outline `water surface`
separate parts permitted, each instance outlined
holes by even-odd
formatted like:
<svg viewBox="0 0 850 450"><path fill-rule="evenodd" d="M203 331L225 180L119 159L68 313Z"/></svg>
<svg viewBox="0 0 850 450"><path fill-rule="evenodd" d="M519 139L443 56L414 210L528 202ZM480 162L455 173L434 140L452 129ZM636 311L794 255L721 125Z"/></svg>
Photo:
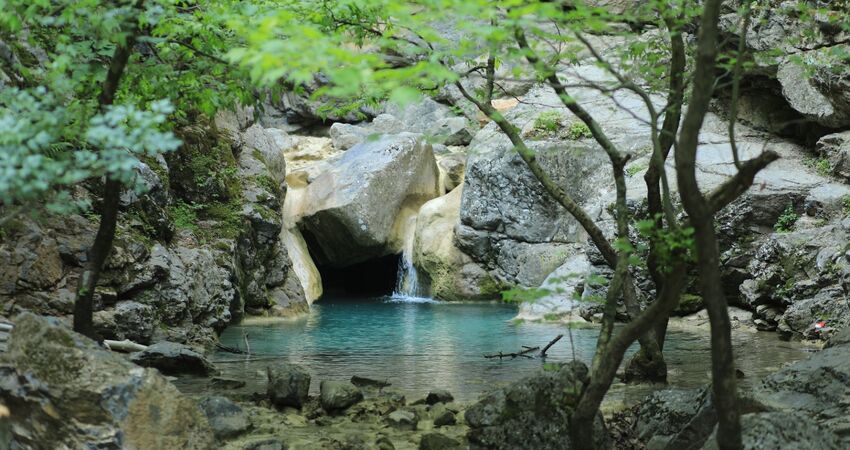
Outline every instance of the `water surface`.
<svg viewBox="0 0 850 450"><path fill-rule="evenodd" d="M434 388L448 389L460 401L472 401L484 392L507 384L541 369L542 359L486 359L483 354L518 351L524 346L544 346L559 333L566 336L550 350L546 362L562 362L577 358L588 363L592 356L598 331L596 327L571 329L562 324L518 323L511 320L516 314L516 306L499 303L450 303L408 299L401 301L390 298L326 298L314 304L308 317L296 321L249 322L229 327L220 338L224 345L245 349L245 335L254 359L246 361L244 356L221 352L213 356L223 376L247 380L246 391L262 391L265 387L265 368L280 361L288 361L305 366L313 376L313 390L318 389L318 380L348 380L353 375L389 380L395 389L414 399ZM798 345L779 341L773 333L748 333L737 333L734 337L739 368L748 376L742 381L745 386L786 363L806 357L806 350ZM688 387L702 385L708 381L710 364L708 337L706 333L693 333L671 330L665 349L672 385ZM645 394L652 387L626 388L615 386L611 396L616 401L632 402ZM203 391L207 384L183 378L177 384L185 391Z"/></svg>

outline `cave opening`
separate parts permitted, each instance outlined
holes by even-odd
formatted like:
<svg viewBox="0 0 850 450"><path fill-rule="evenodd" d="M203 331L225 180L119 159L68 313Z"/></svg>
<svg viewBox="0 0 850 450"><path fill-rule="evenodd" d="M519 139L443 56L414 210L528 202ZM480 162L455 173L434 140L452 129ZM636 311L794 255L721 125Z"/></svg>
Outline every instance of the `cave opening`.
<svg viewBox="0 0 850 450"><path fill-rule="evenodd" d="M342 266L335 264L322 252L322 248L318 243L318 239L308 230L302 229L302 234L305 240L309 252L320 274L323 292L322 298L335 297L376 297L392 295L396 286L401 255L393 254L369 259L362 262Z"/></svg>
<svg viewBox="0 0 850 450"><path fill-rule="evenodd" d="M324 296L347 297L371 297L386 296L392 294L396 286L400 255L388 255L343 267L336 267L325 265L316 266L321 274Z"/></svg>

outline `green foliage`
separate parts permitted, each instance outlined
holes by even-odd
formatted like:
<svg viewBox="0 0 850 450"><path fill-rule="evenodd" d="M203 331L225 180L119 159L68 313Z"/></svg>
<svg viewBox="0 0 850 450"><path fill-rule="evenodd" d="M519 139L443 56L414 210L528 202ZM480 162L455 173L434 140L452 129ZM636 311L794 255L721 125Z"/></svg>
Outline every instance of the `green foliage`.
<svg viewBox="0 0 850 450"><path fill-rule="evenodd" d="M175 119L195 119L199 112L211 116L218 108L253 99L247 80L219 56L234 45L236 36L226 23L246 10L239 2L195 0L190 8L171 0L149 0L144 2L58 1L3 0L0 5L0 40L8 44L11 53L3 56L2 70L13 77L15 88L7 87L0 91L0 151L0 201L7 206L16 206L22 211L44 207L59 213L75 211L88 206L72 197L71 188L86 180L107 177L121 182L125 187L141 191L144 187L137 178L138 163L153 161L157 154L173 151L180 143L169 131ZM126 41L130 29L140 29L112 106L101 108L99 99L107 70L118 45Z"/></svg>
<svg viewBox="0 0 850 450"><path fill-rule="evenodd" d="M845 216L850 216L850 195L849 195L842 197L842 209Z"/></svg>
<svg viewBox="0 0 850 450"><path fill-rule="evenodd" d="M648 164L644 162L637 162L639 163L634 163L626 167L625 171L628 176L632 177L644 171L648 168Z"/></svg>
<svg viewBox="0 0 850 450"><path fill-rule="evenodd" d="M194 232L198 230L198 223L197 210L202 208L198 205L190 205L183 202L177 202L171 209L170 213L176 229L181 230L189 230Z"/></svg>
<svg viewBox="0 0 850 450"><path fill-rule="evenodd" d="M654 243L657 261L661 271L666 271L670 269L675 260L693 261L695 253L694 228L690 227L674 229L668 228L660 228L656 225L661 218L660 214L655 220L649 219L635 222L635 226L641 236Z"/></svg>
<svg viewBox="0 0 850 450"><path fill-rule="evenodd" d="M571 140L577 140L591 138L592 136L591 130L589 128L584 122L572 122L569 127L567 131L567 138Z"/></svg>
<svg viewBox="0 0 850 450"><path fill-rule="evenodd" d="M781 233L784 232L788 232L793 230L796 222L797 222L800 216L796 212L793 204L789 204L783 212L778 218L774 226L774 230Z"/></svg>
<svg viewBox="0 0 850 450"><path fill-rule="evenodd" d="M191 231L201 243L210 243L220 239L235 239L244 228L244 220L241 214L241 201L237 199L226 202L213 202L209 203L193 204L180 201L171 207L170 213L176 229Z"/></svg>
<svg viewBox="0 0 850 450"><path fill-rule="evenodd" d="M554 134L560 129L562 128L562 123L564 119L563 115L557 111L546 111L541 113L534 119L533 130L542 135Z"/></svg>
<svg viewBox="0 0 850 450"><path fill-rule="evenodd" d="M804 160L804 165L809 168L815 170L819 174L823 176L829 176L832 172L832 167L828 159L823 157L821 158L808 158Z"/></svg>

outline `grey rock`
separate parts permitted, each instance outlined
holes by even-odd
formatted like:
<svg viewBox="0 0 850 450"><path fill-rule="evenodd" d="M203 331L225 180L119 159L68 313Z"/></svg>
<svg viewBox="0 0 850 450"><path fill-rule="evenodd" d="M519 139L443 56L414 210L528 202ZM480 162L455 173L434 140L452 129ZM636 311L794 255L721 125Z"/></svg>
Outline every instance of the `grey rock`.
<svg viewBox="0 0 850 450"><path fill-rule="evenodd" d="M241 408L225 397L217 396L205 397L199 402L199 406L206 416L213 431L217 439L222 440L235 437L247 431L251 426L247 416Z"/></svg>
<svg viewBox="0 0 850 450"><path fill-rule="evenodd" d="M168 448L207 449L212 446L212 431L195 402L184 396L157 371L136 366L119 355L101 348L93 341L73 332L59 321L29 314L16 317L7 352L0 356L0 399L15 412L7 420L11 422L12 448Z"/></svg>
<svg viewBox="0 0 850 450"><path fill-rule="evenodd" d="M461 449L461 443L451 438L440 433L426 433L420 439L419 450L426 450Z"/></svg>
<svg viewBox="0 0 850 450"><path fill-rule="evenodd" d="M164 341L153 344L145 350L132 354L130 360L139 366L155 368L165 374L187 374L208 375L216 371L213 365L207 358L190 347L177 343Z"/></svg>
<svg viewBox="0 0 850 450"><path fill-rule="evenodd" d="M387 425L393 428L412 431L417 429L418 421L415 413L407 410L397 410L392 412L387 416L386 421Z"/></svg>
<svg viewBox="0 0 850 450"><path fill-rule="evenodd" d="M383 135L389 135L407 132L421 134L430 142L436 142L452 146L469 144L475 131L475 124L465 117L454 114L450 107L441 104L429 98L424 98L420 101L402 106L387 104L386 112L375 117L372 122L356 125L341 123L336 123L331 126L330 134L334 147L340 150L346 150L354 146Z"/></svg>
<svg viewBox="0 0 850 450"><path fill-rule="evenodd" d="M465 414L466 421L470 428L467 437L471 449L514 449L518 448L551 449L571 449L569 426L572 409L569 405L573 396L569 393L578 391L587 375L587 368L579 363L562 366L558 372L544 372L525 378L486 396L468 409ZM608 437L601 415L594 421L594 436L600 448L606 448Z"/></svg>
<svg viewBox="0 0 850 450"><path fill-rule="evenodd" d="M824 430L812 416L798 412L765 412L763 413L745 414L741 418L743 450L781 449L788 448L798 450L817 450L846 448L846 443L842 443L834 433L828 430ZM719 448L716 441L716 429L701 449L706 450L715 450Z"/></svg>
<svg viewBox="0 0 850 450"><path fill-rule="evenodd" d="M322 381L320 385L320 401L322 408L328 411L338 411L346 409L359 402L363 399L363 395L362 391L350 383L333 381Z"/></svg>
<svg viewBox="0 0 850 450"><path fill-rule="evenodd" d="M155 312L152 306L133 301L119 301L113 308L95 313L94 318L95 328L103 338L119 340L127 339L142 344L150 344L156 322Z"/></svg>
<svg viewBox="0 0 850 450"><path fill-rule="evenodd" d="M278 407L284 407L288 406L297 408L301 408L308 398L311 376L305 369L300 366L289 364L282 364L277 366L267 368L268 381L267 394L272 404Z"/></svg>
<svg viewBox="0 0 850 450"><path fill-rule="evenodd" d="M313 239L316 263L341 267L400 251L400 239L394 238L393 233L396 220L403 207L417 208L426 201L438 195L438 173L431 147L415 134L399 134L360 144L348 150L311 184L305 189L305 203L308 207L298 225L308 240Z"/></svg>
<svg viewBox="0 0 850 450"><path fill-rule="evenodd" d="M454 400L454 397L448 391L444 390L433 390L429 391L425 398L425 403L429 405L433 405L439 403L448 403Z"/></svg>
<svg viewBox="0 0 850 450"><path fill-rule="evenodd" d="M444 174L443 186L448 193L462 184L464 179L466 160L467 158L465 154L453 153L438 158L437 162L439 167Z"/></svg>
<svg viewBox="0 0 850 450"><path fill-rule="evenodd" d="M438 427L454 425L458 422L455 414L449 410L444 410L444 411L435 416L433 421L435 427Z"/></svg>
<svg viewBox="0 0 850 450"><path fill-rule="evenodd" d="M850 131L831 134L824 136L818 141L816 146L818 153L824 157L828 158L830 167L833 174L842 178L845 182L850 181Z"/></svg>
<svg viewBox="0 0 850 450"><path fill-rule="evenodd" d="M816 419L821 429L834 431L845 430L850 426L850 405L846 401L846 394L850 388L850 345L838 345L816 353L807 359L792 364L767 377L752 393L754 400L770 411L799 413Z"/></svg>
<svg viewBox="0 0 850 450"><path fill-rule="evenodd" d="M649 395L645 400L641 402L636 411L637 420L635 425L639 438L644 441L648 440L655 435L675 435L689 423L697 413L707 391L703 387L695 389L667 389L655 392Z"/></svg>

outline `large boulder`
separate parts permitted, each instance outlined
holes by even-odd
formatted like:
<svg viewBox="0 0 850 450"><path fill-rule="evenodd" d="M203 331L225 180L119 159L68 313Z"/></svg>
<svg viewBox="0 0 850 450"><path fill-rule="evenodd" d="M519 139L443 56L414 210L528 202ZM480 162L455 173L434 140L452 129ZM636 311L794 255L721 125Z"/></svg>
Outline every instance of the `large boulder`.
<svg viewBox="0 0 850 450"><path fill-rule="evenodd" d="M437 142L447 145L465 145L470 142L475 130L475 124L465 117L455 114L450 107L439 103L429 98L424 98L417 102L401 106L393 103L387 105L385 113L378 115L372 122L356 125L341 123L336 123L331 126L330 135L335 148L339 150L346 150L356 145L378 136L405 132L421 134L430 142Z"/></svg>
<svg viewBox="0 0 850 450"><path fill-rule="evenodd" d="M403 209L416 210L424 202L439 195L438 172L430 145L417 135L405 133L362 143L350 149L306 188L304 203L307 207L298 223L319 265L342 267L400 251L402 246L400 215Z"/></svg>
<svg viewBox="0 0 850 450"><path fill-rule="evenodd" d="M195 403L181 394L177 389L154 370L141 368L119 356L101 348L94 342L72 331L57 320L24 313L16 318L7 353L0 356L0 401L11 410L12 448L117 448L136 449L167 448L203 449L212 448L212 432L206 419Z"/></svg>
<svg viewBox="0 0 850 450"><path fill-rule="evenodd" d="M846 442L842 443L836 434L828 430L824 430L814 418L806 414L798 412L767 412L763 413L744 414L741 418L743 450L781 449L785 448L799 450L814 450L846 448ZM717 450L716 431L709 437L702 450Z"/></svg>
<svg viewBox="0 0 850 450"><path fill-rule="evenodd" d="M284 364L274 367L268 367L267 372L268 380L267 393L272 404L278 407L290 407L301 408L308 398L311 376L305 369L299 366L291 364Z"/></svg>
<svg viewBox="0 0 850 450"><path fill-rule="evenodd" d="M850 426L850 406L845 399L850 386L850 345L837 345L814 354L809 358L790 365L767 377L752 393L753 398L767 409L773 411L799 413L816 419L819 426L823 429L842 434L846 446L850 444L845 432Z"/></svg>
<svg viewBox="0 0 850 450"><path fill-rule="evenodd" d="M574 363L561 367L559 371L543 372L523 379L484 397L466 411L465 418L470 430L467 435L471 449L504 449L531 448L543 450L552 449L566 450L572 448L569 433L570 418L587 373L587 368L580 363ZM608 435L600 414L594 424L594 437L599 448L607 448Z"/></svg>
<svg viewBox="0 0 850 450"><path fill-rule="evenodd" d="M178 343L163 341L152 345L143 351L132 354L130 360L141 366L155 368L165 374L185 374L208 375L215 372L215 368L204 355L187 346Z"/></svg>
<svg viewBox="0 0 850 450"><path fill-rule="evenodd" d="M362 400L364 395L361 390L355 386L347 382L331 381L322 381L320 385L320 402L323 409L327 411L338 411L346 409Z"/></svg>
<svg viewBox="0 0 850 450"><path fill-rule="evenodd" d="M484 266L500 281L527 286L537 286L572 253L571 244L585 243L586 235L575 219L550 196L517 153L509 139L491 122L478 132L470 145L460 209L460 223L456 231L457 246L475 261ZM535 88L523 98L527 102L508 111L505 115L521 129L530 148L537 153L537 159L556 184L597 217L602 205L597 201L613 188L607 155L582 134L570 134L569 130L580 128L578 120L562 107L555 93L545 88ZM630 141L624 149L638 148L646 131L639 126L628 128L617 126L609 131L617 134L618 141ZM601 120L615 124L623 123L611 117L617 107L596 108ZM547 105L550 109L543 111L535 105Z"/></svg>
<svg viewBox="0 0 850 450"><path fill-rule="evenodd" d="M251 427L251 424L241 407L240 407L225 397L217 396L213 396L200 399L199 406L206 416L213 431L216 438L220 440L234 437L244 433Z"/></svg>
<svg viewBox="0 0 850 450"><path fill-rule="evenodd" d="M416 221L416 228L413 246L413 262L423 276L427 278L427 284L430 288L430 295L441 300L481 300L499 298L500 287L486 270L457 248L454 239L454 231L459 220L460 204L463 187L459 186L447 195L429 201L420 208Z"/></svg>

